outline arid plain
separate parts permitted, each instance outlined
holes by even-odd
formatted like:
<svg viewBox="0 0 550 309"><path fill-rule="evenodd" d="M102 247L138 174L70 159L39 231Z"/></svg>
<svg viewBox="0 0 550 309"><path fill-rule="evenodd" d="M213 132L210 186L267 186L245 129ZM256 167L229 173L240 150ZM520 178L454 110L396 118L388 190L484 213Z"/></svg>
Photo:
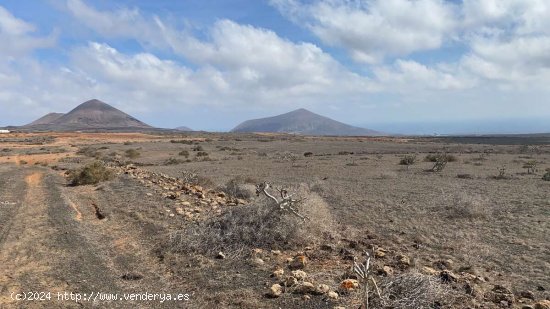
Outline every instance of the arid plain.
<svg viewBox="0 0 550 309"><path fill-rule="evenodd" d="M189 302L63 302L62 307L163 308L360 308L368 291L371 307L415 308L414 304L429 303L431 308L543 308L550 290L550 182L542 179L550 165L550 147L546 136L495 138L307 137L282 134L191 133L15 133L0 135L0 266L0 308L54 308L59 302L14 302L9 293L22 290L122 293L127 292L181 292L190 294ZM284 188L300 201L295 208L310 219L303 222L289 212L278 211L263 194L255 194L255 185L268 182L275 194L275 188ZM96 185L74 185L74 174L93 161L102 165L112 176ZM369 288L352 268L354 262L359 264L371 257ZM441 171L432 171L438 156L448 157ZM253 222L253 230L246 230L245 222Z"/></svg>

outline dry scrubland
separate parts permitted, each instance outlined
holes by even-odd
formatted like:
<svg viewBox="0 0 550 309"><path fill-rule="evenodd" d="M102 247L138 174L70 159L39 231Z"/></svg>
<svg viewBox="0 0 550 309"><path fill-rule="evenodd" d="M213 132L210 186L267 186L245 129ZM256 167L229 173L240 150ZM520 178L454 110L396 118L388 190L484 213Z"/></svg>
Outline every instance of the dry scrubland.
<svg viewBox="0 0 550 309"><path fill-rule="evenodd" d="M369 308L521 308L526 305L544 309L550 297L550 181L542 180L550 163L550 145L542 139L442 139L297 137L285 135L219 134L164 135L128 134L66 134L19 134L0 137L0 175L6 192L7 182L37 174L51 193L44 207L57 203L53 210L43 209L53 218L65 217L69 242L82 244L75 254L69 245L64 252L54 247L19 248L17 244L24 239L11 236L19 223L7 205L0 208L0 219L13 222L2 227L0 262L24 256L28 259L77 257L86 267L74 263L74 275L12 265L16 276L3 269L0 275L3 294L25 284L38 287L60 286L58 281L65 281L68 289L107 288L118 291L133 291L147 288L192 293L189 304L149 304L144 307L237 308L356 308L365 302L365 280L351 269L355 259L359 265L371 256L369 275L377 282L368 281ZM268 191L280 198L275 188L283 187L305 201L296 205L299 214L310 218L304 222L292 212L279 210L265 194L256 195L255 185L265 181L273 185ZM443 153L448 159L441 172L430 171ZM27 193L39 194L27 181ZM0 296L0 305L14 305ZM19 209L32 212L23 201ZM140 307L138 303L117 306Z"/></svg>

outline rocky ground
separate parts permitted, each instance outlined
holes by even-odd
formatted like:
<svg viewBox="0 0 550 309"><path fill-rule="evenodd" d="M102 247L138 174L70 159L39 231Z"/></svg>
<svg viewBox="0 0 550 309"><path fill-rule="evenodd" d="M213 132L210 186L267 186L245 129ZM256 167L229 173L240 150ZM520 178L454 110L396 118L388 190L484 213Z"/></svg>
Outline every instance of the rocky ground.
<svg viewBox="0 0 550 309"><path fill-rule="evenodd" d="M358 308L365 303L367 287L370 308L520 308L550 308L550 249L547 239L550 217L549 183L542 180L542 170L550 161L550 149L546 145L528 147L482 144L444 144L427 140L330 138L318 139L241 135L109 137L93 136L39 139L41 145L33 145L33 136L0 144L5 164L0 164L1 204L0 264L9 266L0 269L0 308L48 308L59 306L59 302L20 302L10 299L10 293L25 290L120 293L145 291L189 294L191 300L182 302L134 301L108 302L62 302L63 307L214 308ZM265 180L291 189L305 186L308 199L327 206L334 223L329 234L308 245L293 247L284 245L248 247L237 253L219 248L193 253L174 249L173 237L241 207L266 207L265 200L254 194L254 184ZM67 187L66 172L99 158L117 175L113 180L93 186ZM433 163L421 162L424 155L443 151L459 157L439 174L425 172ZM223 188L223 184L240 175L239 185L250 195L236 197ZM413 166L399 166L398 161L406 153L416 153L419 159ZM539 171L534 174L524 172L523 162L538 160ZM493 180L504 163L507 167L505 179ZM130 159L125 153L133 148L140 154ZM196 236L183 234L190 240Z"/></svg>

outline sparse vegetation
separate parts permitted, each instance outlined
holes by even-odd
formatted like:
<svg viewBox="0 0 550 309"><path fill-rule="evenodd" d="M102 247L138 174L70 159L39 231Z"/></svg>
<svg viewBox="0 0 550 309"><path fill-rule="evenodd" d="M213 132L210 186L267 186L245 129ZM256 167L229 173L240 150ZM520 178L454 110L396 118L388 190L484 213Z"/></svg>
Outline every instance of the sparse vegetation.
<svg viewBox="0 0 550 309"><path fill-rule="evenodd" d="M527 173L530 174L534 173L536 172L537 162L536 160L531 160L529 161L524 163L523 168L527 169Z"/></svg>
<svg viewBox="0 0 550 309"><path fill-rule="evenodd" d="M384 279L380 284L382 299L373 299L374 308L398 308L402 309L441 308L445 305L452 304L457 297L452 294L454 293L448 286L444 284L436 277L413 272L409 272L392 277Z"/></svg>
<svg viewBox="0 0 550 309"><path fill-rule="evenodd" d="M339 154L337 155L352 155L355 153L353 152L345 151L341 151L337 153Z"/></svg>
<svg viewBox="0 0 550 309"><path fill-rule="evenodd" d="M311 152L305 152L304 155L304 157L312 157L313 155L313 153Z"/></svg>
<svg viewBox="0 0 550 309"><path fill-rule="evenodd" d="M547 168L545 171L547 172L543 175L542 179L546 181L550 181L550 168Z"/></svg>
<svg viewBox="0 0 550 309"><path fill-rule="evenodd" d="M164 165L177 165L183 163L187 162L186 161L178 159L171 157L170 158L165 161L164 160Z"/></svg>
<svg viewBox="0 0 550 309"><path fill-rule="evenodd" d="M191 151L200 152L204 151L203 147L199 145L195 146L191 149L193 150Z"/></svg>
<svg viewBox="0 0 550 309"><path fill-rule="evenodd" d="M277 249L289 249L298 248L308 245L318 243L333 231L333 225L331 217L326 205L319 199L310 200L300 209L311 219L305 222L291 213L284 211L274 206L270 200L262 199L252 205L231 207L219 217L214 217L202 223L171 235L170 249L177 252L195 252L211 256L221 251L233 256L239 256L248 252L254 248L260 248L268 250Z"/></svg>
<svg viewBox="0 0 550 309"><path fill-rule="evenodd" d="M489 201L477 195L469 195L462 193L454 193L452 198L449 202L449 206L445 209L450 219L466 219L470 220L473 219L486 218L490 216Z"/></svg>
<svg viewBox="0 0 550 309"><path fill-rule="evenodd" d="M185 150L183 150L179 152L178 155L181 156L185 156L183 157L188 158L190 154L189 155L189 151Z"/></svg>
<svg viewBox="0 0 550 309"><path fill-rule="evenodd" d="M100 156L100 153L97 148L89 146L87 146L79 149L76 153L80 155L83 155L89 157L96 157Z"/></svg>
<svg viewBox="0 0 550 309"><path fill-rule="evenodd" d="M199 175L194 171L183 171L182 174L182 178L181 178L184 182L195 185L199 185L205 187L214 187L214 183L210 178L203 176Z"/></svg>
<svg viewBox="0 0 550 309"><path fill-rule="evenodd" d="M402 157L399 162L400 165L407 165L405 166L413 165L416 161L416 155L406 155Z"/></svg>
<svg viewBox="0 0 550 309"><path fill-rule="evenodd" d="M232 197L242 199L249 199L252 195L250 191L251 190L246 189L243 185L245 183L245 179L242 177L235 177L226 183L226 184L219 188L219 190L223 192Z"/></svg>
<svg viewBox="0 0 550 309"><path fill-rule="evenodd" d="M196 153L196 157L205 157L209 155L208 153L203 151L200 151Z"/></svg>
<svg viewBox="0 0 550 309"><path fill-rule="evenodd" d="M498 168L498 175L494 176L493 178L498 180L505 179L507 178L506 173L506 167L504 166L502 166Z"/></svg>
<svg viewBox="0 0 550 309"><path fill-rule="evenodd" d="M177 143L181 144L192 145L193 143L193 141L191 140L172 140L169 142L173 143Z"/></svg>
<svg viewBox="0 0 550 309"><path fill-rule="evenodd" d="M69 171L69 181L73 186L88 185L94 185L104 181L107 181L113 178L113 173L100 161L95 161L80 169Z"/></svg>
<svg viewBox="0 0 550 309"><path fill-rule="evenodd" d="M443 154L438 156L437 157L435 163L431 169L431 171L436 172L440 172L445 168L447 163L448 163L447 159L448 159L447 155Z"/></svg>
<svg viewBox="0 0 550 309"><path fill-rule="evenodd" d="M453 162L457 161L457 157L451 154L441 153L438 154L429 154L425 157L424 161L429 162L433 162L435 163L443 160L447 162Z"/></svg>
<svg viewBox="0 0 550 309"><path fill-rule="evenodd" d="M125 155L127 158L134 159L140 157L141 153L138 150L134 149L129 149L125 151Z"/></svg>

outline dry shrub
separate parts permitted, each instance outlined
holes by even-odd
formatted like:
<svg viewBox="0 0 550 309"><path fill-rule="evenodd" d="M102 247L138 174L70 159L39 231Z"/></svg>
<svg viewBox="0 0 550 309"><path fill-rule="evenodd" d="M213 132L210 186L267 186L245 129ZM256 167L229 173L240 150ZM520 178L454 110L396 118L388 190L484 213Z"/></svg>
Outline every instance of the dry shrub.
<svg viewBox="0 0 550 309"><path fill-rule="evenodd" d="M185 163L185 160L176 159L176 158L171 157L166 160L165 160L163 164L166 165L176 165L180 164Z"/></svg>
<svg viewBox="0 0 550 309"><path fill-rule="evenodd" d="M429 154L425 157L424 161L429 162L437 162L441 160L443 160L447 162L453 162L457 161L457 157L451 154L447 154L443 153L444 154L439 153L437 154Z"/></svg>
<svg viewBox="0 0 550 309"><path fill-rule="evenodd" d="M203 187L210 188L214 187L215 185L214 181L210 178L206 176L204 176L199 175L196 179L195 184Z"/></svg>
<svg viewBox="0 0 550 309"><path fill-rule="evenodd" d="M402 165L407 165L405 166L413 165L415 163L416 159L416 155L404 155L400 160L399 164Z"/></svg>
<svg viewBox="0 0 550 309"><path fill-rule="evenodd" d="M202 186L203 187L211 188L215 185L213 181L208 177L199 175L194 171L183 171L182 173L182 177L181 179L185 182L189 184Z"/></svg>
<svg viewBox="0 0 550 309"><path fill-rule="evenodd" d="M396 172L392 171L384 171L380 173L379 176L380 179L394 179L398 177L398 174Z"/></svg>
<svg viewBox="0 0 550 309"><path fill-rule="evenodd" d="M99 161L95 161L87 165L80 169L69 172L69 180L72 186L99 184L98 183L103 181L107 181L113 178L113 173L103 163Z"/></svg>
<svg viewBox="0 0 550 309"><path fill-rule="evenodd" d="M185 156L183 157L188 158L190 154L189 153L187 150L183 150L180 152L179 153L180 156Z"/></svg>
<svg viewBox="0 0 550 309"><path fill-rule="evenodd" d="M448 213L448 217L454 219L468 219L485 218L491 216L491 211L489 207L489 202L485 199L479 196L462 193L453 196L447 209Z"/></svg>
<svg viewBox="0 0 550 309"><path fill-rule="evenodd" d="M245 184L245 180L243 177L239 176L230 180L223 186L218 189L223 192L232 197L242 199L249 199L252 195L252 194L247 188L242 185Z"/></svg>
<svg viewBox="0 0 550 309"><path fill-rule="evenodd" d="M195 226L172 234L170 247L172 251L189 253L194 252L212 256L221 250L230 256L236 257L248 252L253 248L272 249L296 249L304 246L318 244L329 237L334 233L334 224L327 205L319 196L301 187L297 195L302 196L307 192L308 199L299 207L299 212L311 219L304 222L294 214L282 210L270 200L266 198L258 198L256 202L243 206L236 206L229 208L220 216L212 218Z"/></svg>
<svg viewBox="0 0 550 309"><path fill-rule="evenodd" d="M440 308L446 305L453 303L456 297L448 286L442 283L439 278L422 274L415 272L408 272L393 277L385 278L380 282L380 287L382 299L376 298L373 299L373 308L392 308L409 309Z"/></svg>
<svg viewBox="0 0 550 309"><path fill-rule="evenodd" d="M550 168L548 168L547 167L546 172L543 176L542 179L546 181L550 181Z"/></svg>
<svg viewBox="0 0 550 309"><path fill-rule="evenodd" d="M97 148L89 146L87 146L79 149L76 153L79 155L81 155L89 157L97 157L101 154L100 153Z"/></svg>
<svg viewBox="0 0 550 309"><path fill-rule="evenodd" d="M125 151L125 156L131 159L134 159L140 156L141 155L139 151L135 149L129 149Z"/></svg>

